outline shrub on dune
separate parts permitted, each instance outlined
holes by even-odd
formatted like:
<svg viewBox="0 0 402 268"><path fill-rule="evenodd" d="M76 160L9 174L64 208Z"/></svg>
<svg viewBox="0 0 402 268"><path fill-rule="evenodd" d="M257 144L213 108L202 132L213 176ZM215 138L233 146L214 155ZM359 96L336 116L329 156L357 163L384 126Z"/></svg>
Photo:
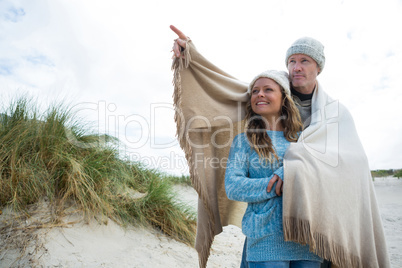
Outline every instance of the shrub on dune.
<svg viewBox="0 0 402 268"><path fill-rule="evenodd" d="M0 207L8 206L17 211L28 213L27 207L45 198L49 201L52 211L52 221L57 222L61 220L66 209L74 205L80 210L87 220L101 215L112 219L121 224L135 224L150 225L180 241L191 244L194 238L196 220L194 211L186 205L175 200L170 180L164 179L164 175L155 170L146 169L140 164L122 159L118 152L118 141L112 137L89 132L90 128L75 117L71 109L62 105L57 105L49 109L42 115L38 113L38 109L25 98L18 98L0 115Z"/></svg>

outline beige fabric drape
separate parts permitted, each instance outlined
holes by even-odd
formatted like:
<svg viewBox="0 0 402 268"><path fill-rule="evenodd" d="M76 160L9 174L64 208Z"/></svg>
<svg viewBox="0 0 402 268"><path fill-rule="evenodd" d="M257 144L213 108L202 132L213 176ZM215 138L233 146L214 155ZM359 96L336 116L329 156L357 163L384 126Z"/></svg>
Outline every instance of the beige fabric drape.
<svg viewBox="0 0 402 268"><path fill-rule="evenodd" d="M199 196L197 231L195 247L199 254L200 267L206 267L213 238L222 231L222 227L231 224L241 227L241 220L247 204L227 200L224 188L224 177L226 162L232 140L242 129L241 121L244 116L244 104L247 99L246 84L227 74L213 65L197 52L192 42L190 40L185 51L185 59L176 58L173 62L172 68L174 72L174 103L176 112L175 119L177 126L177 134L181 147L184 151L189 167L190 175L193 185Z"/></svg>
<svg viewBox="0 0 402 268"><path fill-rule="evenodd" d="M284 231L286 239L309 244L312 250L341 267L390 267L380 218L366 157L357 135L352 119L346 109L337 102L332 101L319 86L313 97L312 110L312 123L303 133L298 142L291 145L285 156L284 195ZM219 69L201 55L190 40L184 52L185 58L174 58L172 68L174 72L174 103L176 111L175 117L178 139L187 159L193 186L199 195L197 233L195 247L199 254L200 267L206 267L213 238L222 231L222 227L231 224L241 227L241 220L247 204L228 200L225 193L224 184L225 166L231 143L235 135L243 131L244 106L248 97L246 91L247 85Z"/></svg>
<svg viewBox="0 0 402 268"><path fill-rule="evenodd" d="M382 224L366 155L359 138L351 115L343 105L329 97L319 85L314 93L312 101L312 113L310 126L304 130L297 143L291 143L284 157L284 173L283 214L285 239L309 244L311 250L341 267L390 267L389 259Z"/></svg>

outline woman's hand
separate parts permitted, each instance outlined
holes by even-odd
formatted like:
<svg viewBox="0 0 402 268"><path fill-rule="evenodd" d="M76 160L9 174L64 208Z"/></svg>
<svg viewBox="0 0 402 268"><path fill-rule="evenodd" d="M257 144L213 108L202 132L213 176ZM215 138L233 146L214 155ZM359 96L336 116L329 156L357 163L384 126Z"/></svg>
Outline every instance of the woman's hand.
<svg viewBox="0 0 402 268"><path fill-rule="evenodd" d="M180 57L181 52L186 48L186 43L188 39L188 37L173 25L170 25L171 30L175 32L176 33L178 37L175 41L173 45L173 48L174 54L176 57Z"/></svg>
<svg viewBox="0 0 402 268"><path fill-rule="evenodd" d="M267 192L269 192L271 191L273 186L276 181L277 183L275 189L276 194L279 196L283 195L282 194L283 188L283 182L281 178L277 175L275 174L271 179L268 184L267 188Z"/></svg>

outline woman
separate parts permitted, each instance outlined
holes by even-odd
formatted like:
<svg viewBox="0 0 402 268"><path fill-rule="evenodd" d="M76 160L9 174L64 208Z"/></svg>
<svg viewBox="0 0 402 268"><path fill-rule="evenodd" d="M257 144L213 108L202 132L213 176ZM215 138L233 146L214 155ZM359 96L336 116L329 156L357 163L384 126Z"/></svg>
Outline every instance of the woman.
<svg viewBox="0 0 402 268"><path fill-rule="evenodd" d="M320 267L322 259L315 254L309 251L309 246L291 242L284 242L282 218L282 197L275 192L268 190L268 182L277 176L283 180L283 167L282 160L286 150L291 142L296 142L302 127L300 116L297 108L291 97L288 77L286 72L282 72L271 70L262 73L255 77L249 86L248 91L250 97L246 105L246 131L236 136L233 141L230 151L225 177L225 189L229 199L249 203L242 221L242 231L247 236L243 256L242 267Z"/></svg>

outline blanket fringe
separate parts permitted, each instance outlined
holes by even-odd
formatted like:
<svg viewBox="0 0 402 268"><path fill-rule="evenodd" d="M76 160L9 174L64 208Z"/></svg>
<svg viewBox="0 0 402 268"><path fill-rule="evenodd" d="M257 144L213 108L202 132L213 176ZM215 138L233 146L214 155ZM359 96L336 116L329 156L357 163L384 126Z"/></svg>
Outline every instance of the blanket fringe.
<svg viewBox="0 0 402 268"><path fill-rule="evenodd" d="M309 222L305 220L287 217L284 217L283 222L284 235L285 241L291 241L299 243L304 245L307 244L309 245L311 251L323 258L330 261L336 265L340 267L352 267L356 268L363 267L363 264L361 260L358 256L352 255L346 251L346 249L339 245L332 242L325 236L319 233L316 233L311 230Z"/></svg>
<svg viewBox="0 0 402 268"><path fill-rule="evenodd" d="M213 230L213 226L211 226L211 222L208 222L209 228L207 229L213 232L208 235L211 235L205 242L202 246L201 244L201 248L196 251L198 251L199 263L199 267L202 268L206 268L207 266L208 259L210 255L210 250L214 239Z"/></svg>
<svg viewBox="0 0 402 268"><path fill-rule="evenodd" d="M188 44L189 40L188 39L186 48L182 52L184 57L174 57L171 67L174 73L173 83L174 87L173 99L175 112L174 119L176 123L176 135L179 141L180 146L184 152L188 163L190 176L194 190L195 189L203 203L209 216L208 221L208 233L204 234L207 240L197 249L199 257L199 265L201 268L205 268L210 254L210 250L214 237L214 223L215 221L212 209L209 205L206 195L203 193L201 183L192 158L192 148L189 142L189 135L186 129L186 123L183 118L181 97L182 93L181 78L180 72L185 68L188 68L191 60L190 47Z"/></svg>

